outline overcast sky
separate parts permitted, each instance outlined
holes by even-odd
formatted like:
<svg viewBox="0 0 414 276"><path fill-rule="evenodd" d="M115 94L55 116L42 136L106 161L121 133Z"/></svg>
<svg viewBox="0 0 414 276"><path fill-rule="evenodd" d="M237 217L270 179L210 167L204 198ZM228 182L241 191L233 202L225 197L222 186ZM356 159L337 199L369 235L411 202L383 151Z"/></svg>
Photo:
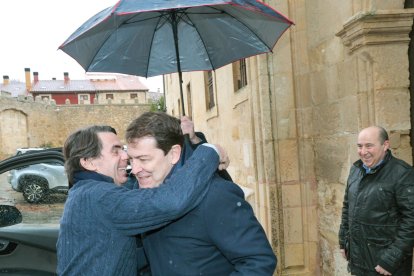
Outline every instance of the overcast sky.
<svg viewBox="0 0 414 276"><path fill-rule="evenodd" d="M58 48L74 31L88 19L100 11L115 4L117 0L72 0L68 1L58 0L7 0L0 2L0 79L2 84L4 75L8 75L10 80L16 80L25 81L24 68L31 68L31 73L38 72L40 80L49 80L53 78L62 79L64 72L68 72L70 79L85 79L85 70L73 59ZM162 90L162 84L161 77L147 78L142 78L144 84L148 86L151 91Z"/></svg>

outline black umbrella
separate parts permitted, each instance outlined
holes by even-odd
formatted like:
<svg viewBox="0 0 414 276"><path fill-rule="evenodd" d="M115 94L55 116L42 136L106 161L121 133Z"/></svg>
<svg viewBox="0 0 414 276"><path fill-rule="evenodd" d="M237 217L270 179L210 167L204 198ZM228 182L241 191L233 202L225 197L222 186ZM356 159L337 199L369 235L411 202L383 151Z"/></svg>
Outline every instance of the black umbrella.
<svg viewBox="0 0 414 276"><path fill-rule="evenodd" d="M260 1L250 0L235 0L231 1L219 0L121 0L117 4L102 11L91 18L75 31L59 48L75 59L87 72L104 72L121 73L147 77L178 72L183 115L185 114L183 98L182 81L182 72L205 70L213 70L240 59L271 51L279 38L292 24L290 20Z"/></svg>

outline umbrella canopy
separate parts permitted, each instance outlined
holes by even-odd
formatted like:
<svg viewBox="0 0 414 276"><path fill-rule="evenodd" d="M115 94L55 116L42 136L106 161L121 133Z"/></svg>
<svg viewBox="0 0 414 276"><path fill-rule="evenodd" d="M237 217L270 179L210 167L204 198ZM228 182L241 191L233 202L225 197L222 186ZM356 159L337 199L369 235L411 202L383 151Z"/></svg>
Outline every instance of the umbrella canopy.
<svg viewBox="0 0 414 276"><path fill-rule="evenodd" d="M182 79L181 72L205 70L213 70L240 59L271 51L279 38L292 23L291 21L273 9L259 1L251 0L159 0L121 0L117 4L102 11L91 18L75 31L59 48L76 60L87 72L104 72L121 73L147 77L178 72L180 80L180 90L182 99Z"/></svg>

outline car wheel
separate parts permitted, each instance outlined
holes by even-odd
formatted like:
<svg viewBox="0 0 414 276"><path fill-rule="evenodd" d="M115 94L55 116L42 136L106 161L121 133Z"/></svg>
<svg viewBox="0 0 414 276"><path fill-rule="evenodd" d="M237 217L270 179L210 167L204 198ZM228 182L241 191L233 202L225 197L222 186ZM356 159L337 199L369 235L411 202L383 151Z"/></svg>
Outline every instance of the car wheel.
<svg viewBox="0 0 414 276"><path fill-rule="evenodd" d="M48 190L48 184L47 180L41 177L32 175L26 175L28 176L23 176L21 180L20 181L22 185L22 190L23 196L26 201L30 203L37 203L41 201L45 196Z"/></svg>

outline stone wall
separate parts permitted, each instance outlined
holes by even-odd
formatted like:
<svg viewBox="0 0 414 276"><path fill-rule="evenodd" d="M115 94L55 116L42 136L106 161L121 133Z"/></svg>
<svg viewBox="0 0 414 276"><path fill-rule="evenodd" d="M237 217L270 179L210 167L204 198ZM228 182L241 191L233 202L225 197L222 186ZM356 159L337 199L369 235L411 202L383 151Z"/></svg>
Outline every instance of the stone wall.
<svg viewBox="0 0 414 276"><path fill-rule="evenodd" d="M102 105L98 104L92 105L73 105L57 106L52 102L33 101L31 97L21 97L18 99L2 96L0 99L0 158L2 159L15 153L16 148L23 147L56 146L62 146L67 136L72 132L78 128L94 124L107 124L112 126L118 131L119 137L123 140L125 130L130 121L146 111L149 111L151 105L145 104L118 104Z"/></svg>
<svg viewBox="0 0 414 276"><path fill-rule="evenodd" d="M117 104L105 105L95 104L93 105L80 105L58 106L57 111L60 125L58 134L53 140L62 144L68 135L74 130L80 127L87 126L93 124L105 124L110 125L116 129L121 140L125 143L124 138L126 128L130 122L144 112L150 110L150 105L145 104L135 105Z"/></svg>
<svg viewBox="0 0 414 276"><path fill-rule="evenodd" d="M0 154L4 157L15 153L16 148L23 147L38 147L42 145L49 144L58 145L53 143L52 137L54 132L55 126L58 126L58 118L55 106L41 102L34 102L32 98L25 99L21 97L17 99L9 97L0 97Z"/></svg>

